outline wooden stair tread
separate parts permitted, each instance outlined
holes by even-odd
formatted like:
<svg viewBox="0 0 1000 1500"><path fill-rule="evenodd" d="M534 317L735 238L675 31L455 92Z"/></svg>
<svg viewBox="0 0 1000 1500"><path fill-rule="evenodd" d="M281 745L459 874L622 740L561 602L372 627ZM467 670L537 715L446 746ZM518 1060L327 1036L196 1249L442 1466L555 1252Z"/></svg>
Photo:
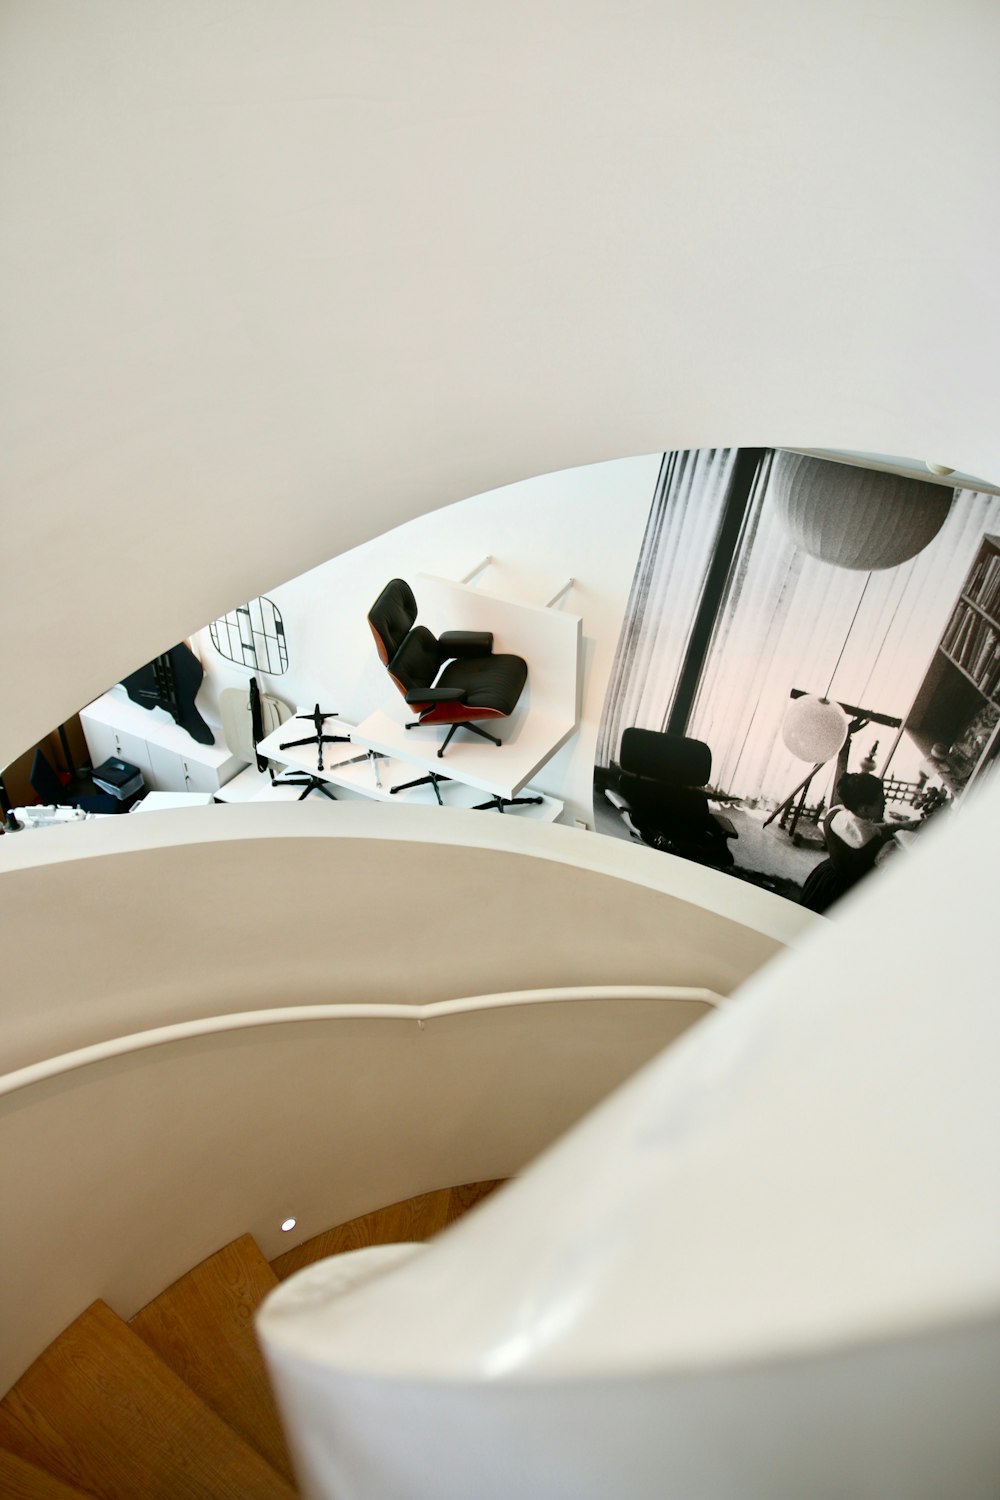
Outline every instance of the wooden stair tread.
<svg viewBox="0 0 1000 1500"><path fill-rule="evenodd" d="M50 1473L42 1470L7 1451L0 1449L0 1494L7 1500L92 1500L92 1494L60 1480Z"/></svg>
<svg viewBox="0 0 1000 1500"><path fill-rule="evenodd" d="M293 1500L295 1490L211 1409L103 1302L97 1301L53 1342L0 1402L0 1444L20 1458L103 1500Z"/></svg>
<svg viewBox="0 0 1000 1500"><path fill-rule="evenodd" d="M427 1240L442 1230L502 1184L502 1180L491 1180L428 1192L361 1216L322 1233L277 1257L270 1264L278 1279L282 1280L325 1257L377 1244Z"/></svg>
<svg viewBox="0 0 1000 1500"><path fill-rule="evenodd" d="M244 1235L198 1265L153 1300L130 1320L130 1326L188 1386L293 1485L294 1477L263 1359L254 1334L253 1314L265 1296L279 1281L251 1235Z"/></svg>

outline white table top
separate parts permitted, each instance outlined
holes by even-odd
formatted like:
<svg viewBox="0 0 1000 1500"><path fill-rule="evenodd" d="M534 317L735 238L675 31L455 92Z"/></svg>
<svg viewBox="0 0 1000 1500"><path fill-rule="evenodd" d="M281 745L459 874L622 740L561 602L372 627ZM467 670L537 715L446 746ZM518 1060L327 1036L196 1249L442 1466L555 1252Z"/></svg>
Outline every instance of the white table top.
<svg viewBox="0 0 1000 1500"><path fill-rule="evenodd" d="M443 761L390 756L370 757L367 752L368 744L357 741L355 727L339 719L330 719L325 726L325 732L352 734L352 743L323 746L323 771L319 771L317 746L297 746L289 750L282 746L309 733L309 723L291 719L258 743L260 754L286 765L290 771L318 775L336 789L367 799L415 805L436 805L435 789L429 784L393 793L391 789L433 770L452 779L440 784L442 805L471 808L488 801L489 795L497 794L494 786L466 780L463 767L449 765L454 740ZM219 796L225 800L294 800L301 796L302 787L271 786L269 778L254 771L244 773L221 789ZM509 814L545 821L554 821L564 808L560 800L543 796L541 802L508 809ZM502 753L486 743L482 748L498 756ZM503 790L499 795L514 796L515 792ZM522 795L534 796L529 787ZM321 800L318 794L312 794L313 800Z"/></svg>
<svg viewBox="0 0 1000 1500"><path fill-rule="evenodd" d="M138 813L195 806L211 806L214 802L214 794L207 792L173 792L152 790L130 809L130 813Z"/></svg>
<svg viewBox="0 0 1000 1500"><path fill-rule="evenodd" d="M484 720L481 727L502 741L499 748L475 735L458 728L442 758L436 753L444 744L450 725L423 726L409 730L405 728L416 717L400 695L396 695L356 727L352 739L427 771L440 771L484 792L512 797L521 791L545 762L570 738L576 726L572 720L556 717L536 710L528 714Z"/></svg>

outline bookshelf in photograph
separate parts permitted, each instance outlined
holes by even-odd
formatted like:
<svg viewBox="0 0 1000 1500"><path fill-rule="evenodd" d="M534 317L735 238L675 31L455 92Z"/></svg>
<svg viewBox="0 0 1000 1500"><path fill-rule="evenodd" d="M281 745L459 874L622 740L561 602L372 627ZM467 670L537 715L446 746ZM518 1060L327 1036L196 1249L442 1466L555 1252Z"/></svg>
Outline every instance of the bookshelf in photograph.
<svg viewBox="0 0 1000 1500"><path fill-rule="evenodd" d="M986 535L982 543L902 728L935 764L948 789L958 796L971 785L1000 748L1000 537Z"/></svg>

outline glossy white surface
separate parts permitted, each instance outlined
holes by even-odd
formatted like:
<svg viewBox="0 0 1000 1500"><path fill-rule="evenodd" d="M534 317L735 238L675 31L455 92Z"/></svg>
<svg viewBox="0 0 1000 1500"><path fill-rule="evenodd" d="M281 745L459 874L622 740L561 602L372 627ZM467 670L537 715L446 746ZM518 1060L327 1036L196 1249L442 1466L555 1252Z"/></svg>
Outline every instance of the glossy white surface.
<svg viewBox="0 0 1000 1500"><path fill-rule="evenodd" d="M133 813L150 813L190 807L207 807L213 805L214 799L211 793L156 791L151 791L129 810Z"/></svg>
<svg viewBox="0 0 1000 1500"><path fill-rule="evenodd" d="M703 999L618 992L555 999L405 1007L406 972L369 1004L310 1006L291 1003L305 989L290 953L274 1001L287 1004L257 1016L218 1014L98 1042L7 1074L0 1099L0 1190L9 1231L0 1239L0 1388L5 1389L80 1310L100 1295L126 1319L196 1263L236 1237L250 1232L268 1258L356 1216L440 1187L509 1176L707 1011ZM134 988L132 1026L150 1023L157 996ZM291 1235L278 1227L289 1215L297 1220ZM66 1223L74 1226L68 1255Z"/></svg>
<svg viewBox="0 0 1000 1500"><path fill-rule="evenodd" d="M394 1273L272 1329L266 1309L260 1326L293 1424L339 1432L320 1494L379 1500L460 1496L479 1472L490 1495L786 1496L821 1493L836 1471L838 1495L935 1495L949 1470L948 1494L987 1496L1000 1480L1000 1434L985 1390L1000 1379L1000 1098L994 1082L1000 1046L989 879L1000 834L1000 784L994 783L914 854L743 988L739 999L634 1078L515 1182ZM930 937L929 926L943 895L960 886L967 898ZM835 1471L833 1433L852 1450Z"/></svg>

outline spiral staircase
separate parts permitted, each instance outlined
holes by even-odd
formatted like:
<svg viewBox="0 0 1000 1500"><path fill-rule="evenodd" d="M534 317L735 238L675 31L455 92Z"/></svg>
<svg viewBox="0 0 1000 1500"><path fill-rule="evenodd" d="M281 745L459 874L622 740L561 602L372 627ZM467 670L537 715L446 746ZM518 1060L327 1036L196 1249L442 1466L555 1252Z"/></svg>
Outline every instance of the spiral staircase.
<svg viewBox="0 0 1000 1500"><path fill-rule="evenodd" d="M126 1322L98 1299L52 1342L0 1402L0 1495L15 1500L64 1500L80 1496L121 1500L288 1500L298 1492L252 1324L254 1312L267 1293L293 1272L326 1256L365 1245L428 1238L464 1213L498 1184L485 1182L427 1193L341 1225L268 1262L250 1234L242 1236L197 1265Z"/></svg>

